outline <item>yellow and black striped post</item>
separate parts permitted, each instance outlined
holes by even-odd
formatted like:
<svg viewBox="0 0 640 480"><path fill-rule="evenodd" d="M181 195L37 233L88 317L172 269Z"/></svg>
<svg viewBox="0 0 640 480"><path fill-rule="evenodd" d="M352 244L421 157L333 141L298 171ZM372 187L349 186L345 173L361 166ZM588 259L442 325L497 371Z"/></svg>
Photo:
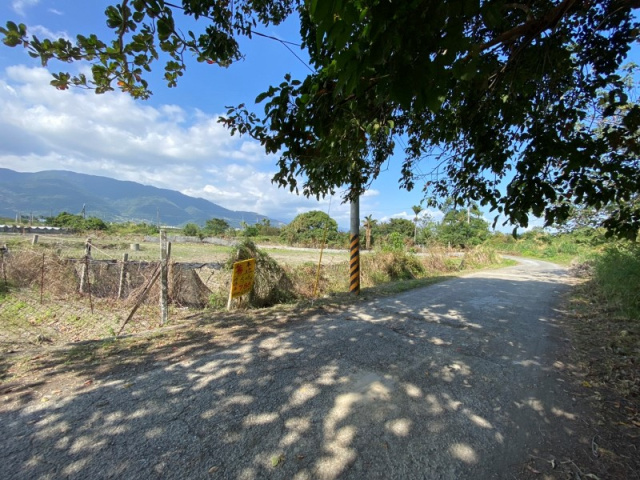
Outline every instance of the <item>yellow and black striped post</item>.
<svg viewBox="0 0 640 480"><path fill-rule="evenodd" d="M350 275L349 292L355 295L359 295L360 291L360 253L359 230L360 219L359 218L359 199L351 200L350 225L350 254L349 271Z"/></svg>
<svg viewBox="0 0 640 480"><path fill-rule="evenodd" d="M350 293L357 295L360 293L360 269L359 246L359 235L350 235L350 278L349 289Z"/></svg>

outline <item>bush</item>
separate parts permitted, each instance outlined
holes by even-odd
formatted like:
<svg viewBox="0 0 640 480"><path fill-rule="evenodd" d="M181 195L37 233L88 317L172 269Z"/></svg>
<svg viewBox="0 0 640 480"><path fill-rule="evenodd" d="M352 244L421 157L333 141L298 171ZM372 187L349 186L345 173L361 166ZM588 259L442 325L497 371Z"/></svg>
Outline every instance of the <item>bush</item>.
<svg viewBox="0 0 640 480"><path fill-rule="evenodd" d="M290 245L299 245L307 247L320 247L323 242L330 244L337 239L339 235L337 222L327 214L321 211L315 210L297 215L292 222L281 230L281 238Z"/></svg>
<svg viewBox="0 0 640 480"><path fill-rule="evenodd" d="M186 236L196 236L200 233L200 229L197 224L192 223L187 223L183 228L183 234Z"/></svg>
<svg viewBox="0 0 640 480"><path fill-rule="evenodd" d="M155 235L159 233L157 225L142 223L124 222L126 223L115 223L109 225L108 230L110 234L131 235Z"/></svg>
<svg viewBox="0 0 640 480"><path fill-rule="evenodd" d="M483 246L479 246L465 253L465 254L460 265L460 269L465 268L475 268L500 263L500 258L494 249Z"/></svg>
<svg viewBox="0 0 640 480"><path fill-rule="evenodd" d="M387 252L403 252L405 249L405 237L401 233L397 232L392 232L383 240L382 247L382 251Z"/></svg>
<svg viewBox="0 0 640 480"><path fill-rule="evenodd" d="M361 281L364 286L372 286L391 281L405 280L419 278L425 276L427 272L424 266L417 256L400 251L387 251L374 254L361 256L361 267L362 277Z"/></svg>
<svg viewBox="0 0 640 480"><path fill-rule="evenodd" d="M610 302L615 304L627 316L640 318L640 247L632 245L616 245L608 248L601 254L596 257L594 263L594 278L600 289Z"/></svg>
<svg viewBox="0 0 640 480"><path fill-rule="evenodd" d="M89 217L85 219L82 215L76 215L66 212L62 212L55 217L50 218L48 223L56 227L67 228L76 231L98 230L102 231L107 230L107 225L100 219L96 217Z"/></svg>
<svg viewBox="0 0 640 480"><path fill-rule="evenodd" d="M236 249L227 262L227 267L231 270L235 262L245 260L252 258L256 258L256 269L253 289L249 295L249 305L258 308L272 306L279 303L286 303L295 300L293 285L283 268L279 266L277 262L264 252L258 249L252 241L245 240L236 246Z"/></svg>

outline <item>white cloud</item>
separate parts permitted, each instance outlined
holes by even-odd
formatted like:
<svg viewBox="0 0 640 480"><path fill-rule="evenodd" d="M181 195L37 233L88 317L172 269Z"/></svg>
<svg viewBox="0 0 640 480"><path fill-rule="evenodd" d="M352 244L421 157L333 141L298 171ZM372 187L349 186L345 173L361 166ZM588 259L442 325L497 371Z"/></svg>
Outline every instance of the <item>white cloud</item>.
<svg viewBox="0 0 640 480"><path fill-rule="evenodd" d="M28 26L27 30L30 35L34 35L41 39L46 38L52 40L58 40L59 38L63 38L70 41L72 40L68 33L63 31L54 32L45 27L41 25L36 25L32 26Z"/></svg>
<svg viewBox="0 0 640 480"><path fill-rule="evenodd" d="M38 4L40 0L13 0L11 5L14 11L20 15L24 15L26 8L32 7Z"/></svg>
<svg viewBox="0 0 640 480"><path fill-rule="evenodd" d="M258 144L246 138L232 137L218 121L218 117L198 111L188 111L176 105L153 106L132 100L129 96L115 92L100 96L80 89L56 91L49 85L50 75L46 69L11 66L0 79L0 110L4 112L0 120L0 166L21 171L36 171L48 169L62 169L132 181L180 191L186 194L207 199L229 209L252 211L286 221L303 211L326 208L328 200L321 202L295 195L271 183L276 157L266 155Z"/></svg>
<svg viewBox="0 0 640 480"><path fill-rule="evenodd" d="M437 209L425 208L418 215L419 220L429 219L437 222L442 220L444 216L443 212ZM387 222L393 218L400 218L409 220L414 221L415 217L415 213L412 211L400 211L402 212L395 213L389 216L382 217L380 220L382 222Z"/></svg>

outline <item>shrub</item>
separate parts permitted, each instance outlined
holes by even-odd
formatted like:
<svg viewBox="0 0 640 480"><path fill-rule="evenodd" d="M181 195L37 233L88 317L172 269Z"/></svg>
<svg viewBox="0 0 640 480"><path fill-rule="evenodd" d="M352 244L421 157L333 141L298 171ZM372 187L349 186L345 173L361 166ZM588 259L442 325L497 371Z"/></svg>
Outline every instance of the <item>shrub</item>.
<svg viewBox="0 0 640 480"><path fill-rule="evenodd" d="M404 237L401 233L397 232L391 232L384 240L382 246L382 250L385 252L400 252L404 251L405 247Z"/></svg>
<svg viewBox="0 0 640 480"><path fill-rule="evenodd" d="M256 258L256 267L254 285L249 297L249 304L253 307L266 307L281 303L286 303L295 299L293 284L282 267L272 258L266 253L258 249L252 241L245 240L236 246L236 251L232 253L227 263L229 270L233 269L233 263L252 258Z"/></svg>
<svg viewBox="0 0 640 480"><path fill-rule="evenodd" d="M197 224L192 223L187 223L183 228L183 234L186 236L196 236L200 233L200 229Z"/></svg>
<svg viewBox="0 0 640 480"><path fill-rule="evenodd" d="M595 280L601 290L609 301L617 305L624 314L633 317L640 317L640 247L632 245L615 245L608 248L594 259L594 268Z"/></svg>
<svg viewBox="0 0 640 480"><path fill-rule="evenodd" d="M483 246L479 246L465 253L465 254L460 265L460 269L465 268L475 268L500 263L500 258L494 249Z"/></svg>
<svg viewBox="0 0 640 480"><path fill-rule="evenodd" d="M418 278L423 276L427 273L425 268L417 256L400 251L384 251L371 255L366 255L361 257L361 262L362 282L363 286L371 286L390 281L405 280Z"/></svg>

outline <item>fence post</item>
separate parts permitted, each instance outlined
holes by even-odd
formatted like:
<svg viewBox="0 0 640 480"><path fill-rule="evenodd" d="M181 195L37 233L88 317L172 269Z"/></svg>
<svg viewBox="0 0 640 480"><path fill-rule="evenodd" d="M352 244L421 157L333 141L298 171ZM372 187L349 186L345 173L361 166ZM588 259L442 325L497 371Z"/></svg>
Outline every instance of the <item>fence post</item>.
<svg viewBox="0 0 640 480"><path fill-rule="evenodd" d="M88 238L85 245L85 252L83 268L81 274L79 293L85 293L85 288L88 282L89 270L89 261L91 254L91 240L92 239Z"/></svg>
<svg viewBox="0 0 640 480"><path fill-rule="evenodd" d="M4 283L4 287L6 288L8 286L7 279L5 261L5 253L8 253L8 248L6 244L4 244L0 249L0 261Z"/></svg>
<svg viewBox="0 0 640 480"><path fill-rule="evenodd" d="M126 270L128 258L128 253L124 253L123 255L122 264L121 268L119 281L118 294L117 298L119 299L123 298L125 279L126 281Z"/></svg>
<svg viewBox="0 0 640 480"><path fill-rule="evenodd" d="M227 306L227 310L230 311L232 306L233 300L233 282L230 286ZM240 249L238 249L236 253L236 261L239 261L240 255ZM232 270L232 283L233 281L233 268Z"/></svg>
<svg viewBox="0 0 640 480"><path fill-rule="evenodd" d="M161 230L160 234L161 264L161 273L160 277L161 281L160 304L161 316L161 325L165 325L168 321L168 266L170 249L170 245L167 240L166 230Z"/></svg>
<svg viewBox="0 0 640 480"><path fill-rule="evenodd" d="M40 295L40 303L42 306L43 302L43 292L44 286L45 266L45 253L43 253L42 256L41 276Z"/></svg>
<svg viewBox="0 0 640 480"><path fill-rule="evenodd" d="M36 234L34 234L32 240L32 245L36 245L38 243L38 239L40 237Z"/></svg>
<svg viewBox="0 0 640 480"><path fill-rule="evenodd" d="M86 284L89 298L91 314L92 313L93 315L94 311L92 297L90 278L90 274L89 267L90 258L87 254L85 257L86 275L85 280L86 278Z"/></svg>

